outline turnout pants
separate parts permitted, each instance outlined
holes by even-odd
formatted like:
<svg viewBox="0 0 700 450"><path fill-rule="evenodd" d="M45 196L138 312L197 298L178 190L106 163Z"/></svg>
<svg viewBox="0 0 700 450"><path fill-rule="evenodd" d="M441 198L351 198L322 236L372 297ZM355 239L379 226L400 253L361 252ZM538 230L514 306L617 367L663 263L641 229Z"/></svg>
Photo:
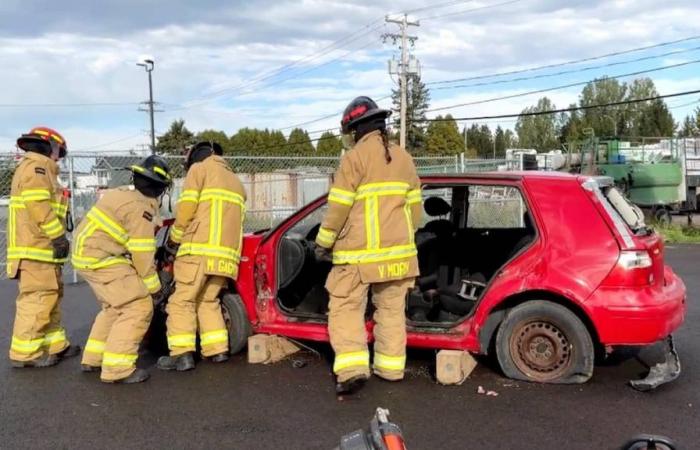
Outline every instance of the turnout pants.
<svg viewBox="0 0 700 450"><path fill-rule="evenodd" d="M176 259L174 267L174 275L176 286L174 294L169 298L166 308L167 314L167 338L171 357L196 350L196 336L199 331L201 351L203 356L207 357L223 353L228 351L228 333L220 306L219 293L226 283L226 277L207 275L205 271L205 259L195 256L184 256Z"/></svg>
<svg viewBox="0 0 700 450"><path fill-rule="evenodd" d="M121 264L94 270L84 270L78 271L87 281L93 290L102 309L96 317L83 353L82 364L102 367L101 376L102 381L109 382L125 378L135 371L139 346L149 326L153 313L152 299L146 287L134 268L129 265Z"/></svg>
<svg viewBox="0 0 700 450"><path fill-rule="evenodd" d="M56 354L67 348L69 344L65 330L61 325L61 316L60 305L63 295L62 269L60 265L29 260L22 260L19 265L19 294L16 300L16 312L9 356L11 360L20 361L28 361L36 359L48 354Z"/></svg>
<svg viewBox="0 0 700 450"><path fill-rule="evenodd" d="M405 301L407 293L414 283L414 278L400 280L367 284L361 282L359 267L351 265L334 266L327 280L326 287L330 295L329 310L329 332L331 344L335 352L335 359L333 369L340 383L355 376L362 375L369 376L370 370L365 319L368 292L371 287L372 301L375 306L374 319L374 349L373 372L384 379L399 380L404 377L406 338L405 311Z"/></svg>

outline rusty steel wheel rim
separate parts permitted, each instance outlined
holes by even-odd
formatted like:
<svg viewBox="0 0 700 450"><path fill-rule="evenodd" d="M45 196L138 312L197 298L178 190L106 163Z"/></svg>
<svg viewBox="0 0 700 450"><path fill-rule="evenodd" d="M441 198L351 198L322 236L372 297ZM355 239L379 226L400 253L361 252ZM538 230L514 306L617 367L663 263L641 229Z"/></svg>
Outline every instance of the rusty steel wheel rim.
<svg viewBox="0 0 700 450"><path fill-rule="evenodd" d="M573 360L573 349L566 335L555 325L544 319L537 319L519 323L515 328L509 343L511 355L514 363L521 372L535 381L545 382L554 380L562 376L570 366Z"/></svg>

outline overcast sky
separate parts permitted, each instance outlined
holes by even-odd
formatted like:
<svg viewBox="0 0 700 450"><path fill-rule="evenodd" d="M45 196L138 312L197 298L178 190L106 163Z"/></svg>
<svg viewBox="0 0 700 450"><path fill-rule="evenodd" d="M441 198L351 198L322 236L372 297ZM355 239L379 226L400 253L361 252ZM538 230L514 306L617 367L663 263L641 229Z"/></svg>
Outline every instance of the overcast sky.
<svg viewBox="0 0 700 450"><path fill-rule="evenodd" d="M231 134L241 127L285 128L329 115L333 117L304 125L310 132L338 126L339 113L355 95L388 96L393 83L387 72L387 60L397 54L392 42L382 43L381 34L397 30L395 25L383 23L385 14L415 10L409 15L420 20L420 27L410 29L418 38L412 53L421 61L423 81L430 82L482 75L568 61L698 36L686 42L574 65L516 75L466 82L472 86L432 91L431 109L588 80L600 75L617 75L700 59L700 5L697 0L591 0L357 1L244 1L131 0L88 2L73 0L51 1L1 0L0 11L0 151L13 151L16 137L36 124L54 127L64 133L73 151L137 148L147 143L147 115L136 109L148 95L146 73L135 64L144 54L155 58L154 87L161 112L156 115L156 130L163 133L173 119L184 118L190 130L222 129ZM651 73L661 94L700 88L700 63ZM458 116L513 113L536 102L539 94L443 111ZM670 53L675 54L611 67L533 79L478 86L474 84L580 69ZM700 96L668 100L677 120L693 109ZM546 93L561 108L576 100L580 86ZM512 128L512 121L499 124Z"/></svg>

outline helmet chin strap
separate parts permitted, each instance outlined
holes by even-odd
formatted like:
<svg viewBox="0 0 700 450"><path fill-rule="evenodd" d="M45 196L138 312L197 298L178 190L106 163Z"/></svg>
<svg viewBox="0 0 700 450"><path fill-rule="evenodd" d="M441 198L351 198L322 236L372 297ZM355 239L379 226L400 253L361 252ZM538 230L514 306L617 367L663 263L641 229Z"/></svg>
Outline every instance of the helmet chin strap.
<svg viewBox="0 0 700 450"><path fill-rule="evenodd" d="M50 158L54 161L56 161L57 162L60 158L60 153L61 145L51 139L49 143L51 148Z"/></svg>

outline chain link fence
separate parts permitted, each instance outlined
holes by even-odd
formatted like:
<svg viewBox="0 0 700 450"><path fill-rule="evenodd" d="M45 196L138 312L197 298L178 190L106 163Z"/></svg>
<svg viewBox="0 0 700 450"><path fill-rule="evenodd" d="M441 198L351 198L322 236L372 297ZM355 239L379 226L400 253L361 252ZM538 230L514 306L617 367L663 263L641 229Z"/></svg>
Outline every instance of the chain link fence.
<svg viewBox="0 0 700 450"><path fill-rule="evenodd" d="M328 191L333 174L339 162L340 157L309 157L227 156L226 159L242 181L248 197L245 231L249 232L273 227L300 208ZM103 190L131 183L129 166L140 163L147 154L131 152L105 152L101 153L72 153L60 163L60 180L62 185L71 189L71 208L73 220L76 226L95 203ZM419 174L443 174L469 172L494 171L504 164L504 160L467 160L462 154L452 156L418 157L414 159ZM16 153L0 155L0 278L5 277L6 247L6 231L11 183L14 170L23 155ZM182 189L185 174L183 156L165 156L175 180L171 194L164 198L161 211L163 217L172 217L177 199ZM72 269L68 263L65 272L71 277Z"/></svg>

